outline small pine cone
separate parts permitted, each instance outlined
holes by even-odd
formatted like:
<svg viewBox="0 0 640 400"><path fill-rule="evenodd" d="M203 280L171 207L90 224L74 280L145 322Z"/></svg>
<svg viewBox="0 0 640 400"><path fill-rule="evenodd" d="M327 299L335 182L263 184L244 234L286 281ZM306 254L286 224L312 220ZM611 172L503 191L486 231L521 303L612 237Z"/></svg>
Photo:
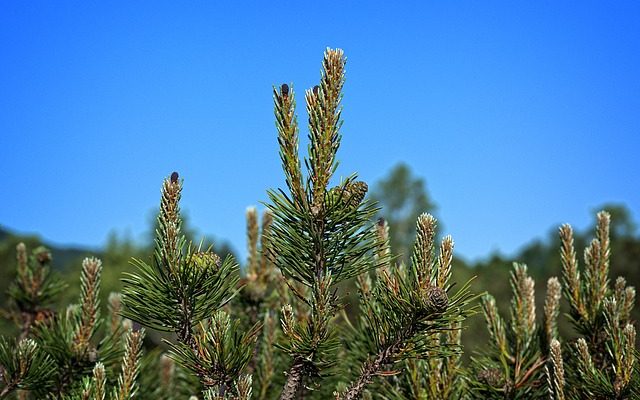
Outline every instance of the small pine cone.
<svg viewBox="0 0 640 400"><path fill-rule="evenodd" d="M343 204L350 208L356 209L362 202L368 190L368 186L365 182L359 181L347 184L343 189L339 186L333 187L328 193L330 204L335 204L339 199L341 204Z"/></svg>
<svg viewBox="0 0 640 400"><path fill-rule="evenodd" d="M175 171L171 174L170 178L170 182L173 183L174 183L178 182L179 176L178 172L175 172Z"/></svg>
<svg viewBox="0 0 640 400"><path fill-rule="evenodd" d="M368 186L365 182L361 181L357 181L352 183L347 186L346 191L347 199L350 205L354 205L357 206L361 204L365 197L368 190Z"/></svg>
<svg viewBox="0 0 640 400"><path fill-rule="evenodd" d="M289 86L285 83L281 85L281 92L282 96L288 96L289 92Z"/></svg>
<svg viewBox="0 0 640 400"><path fill-rule="evenodd" d="M219 256L212 252L200 252L194 254L192 259L196 266L200 268L207 269L219 268L221 264L221 260Z"/></svg>
<svg viewBox="0 0 640 400"><path fill-rule="evenodd" d="M491 369L487 369L480 371L477 375L477 379L481 382L493 387L500 387L503 380L502 374L499 368L492 368Z"/></svg>
<svg viewBox="0 0 640 400"><path fill-rule="evenodd" d="M441 288L437 287L432 287L428 289L427 296L427 305L429 310L436 313L441 313L447 310L449 300L446 291Z"/></svg>

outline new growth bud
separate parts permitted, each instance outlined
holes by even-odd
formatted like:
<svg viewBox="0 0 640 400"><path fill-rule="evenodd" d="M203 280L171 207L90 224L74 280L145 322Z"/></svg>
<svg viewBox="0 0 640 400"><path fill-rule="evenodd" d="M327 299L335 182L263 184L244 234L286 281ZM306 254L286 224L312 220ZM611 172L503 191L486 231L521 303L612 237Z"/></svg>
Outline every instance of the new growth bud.
<svg viewBox="0 0 640 400"><path fill-rule="evenodd" d="M295 323L295 319L292 306L289 304L287 304L282 307L282 317L281 321L283 333L287 336L291 336L292 335Z"/></svg>

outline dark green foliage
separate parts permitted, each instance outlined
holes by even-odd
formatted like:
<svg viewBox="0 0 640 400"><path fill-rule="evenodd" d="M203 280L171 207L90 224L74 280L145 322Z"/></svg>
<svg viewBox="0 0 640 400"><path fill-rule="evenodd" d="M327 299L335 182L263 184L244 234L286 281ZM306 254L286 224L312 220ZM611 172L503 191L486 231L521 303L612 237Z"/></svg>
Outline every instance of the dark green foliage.
<svg viewBox="0 0 640 400"><path fill-rule="evenodd" d="M534 282L528 275L526 265L516 264L512 276L511 283L513 294L511 305L511 319L507 325L498 312L495 301L491 295L485 295L481 301L491 339L489 351L472 361L472 376L470 382L472 393L483 398L495 398L524 399L545 397L547 388L543 386L545 359L540 346L542 332L536 322L536 314Z"/></svg>
<svg viewBox="0 0 640 400"><path fill-rule="evenodd" d="M53 398L86 399L102 390L104 395L108 386L113 387L112 399L128 399L135 393L137 373L143 335L142 331L132 332L116 314L117 302L114 298L110 305L110 324L100 317L99 302L102 265L100 260L93 258L85 259L82 266L80 303L76 305L71 305L62 313L43 306L54 303L62 285L46 283L50 280L48 264L51 260L50 252L43 248L37 248L30 261L26 257L26 247L21 243L17 248L17 279L10 293L13 306L9 311L17 316L13 318L20 326L20 338L16 345L10 347L3 337L0 342L0 370L2 377L0 384L0 397L8 396L20 389L19 398ZM96 396L92 398L107 398Z"/></svg>
<svg viewBox="0 0 640 400"><path fill-rule="evenodd" d="M182 184L178 179L177 173L173 173L163 184L154 257L151 264L135 259L136 272L125 274L123 296L123 315L152 329L174 333L178 341L164 340L169 345L171 357L179 364L198 376L205 390L223 396L233 390L234 384L250 360L258 329L255 325L248 333L240 334L237 324L230 324L229 319L221 309L237 292L238 272L237 264L229 256L222 262L216 253L187 246L185 237L181 232L181 220L179 206Z"/></svg>
<svg viewBox="0 0 640 400"><path fill-rule="evenodd" d="M195 339L199 352L195 354L190 346L180 343L172 347L171 356L180 362L182 366L197 373L202 370L207 371L213 371L221 378L215 379L211 382L203 381L204 386L215 386L217 390L221 387L231 387L241 374L252 358L256 336L259 326L255 325L253 330L242 333L240 329L238 321L231 323L230 318L224 311L219 311L206 321L201 323L199 334Z"/></svg>
<svg viewBox="0 0 640 400"><path fill-rule="evenodd" d="M358 284L361 295L361 312L358 327L352 327L345 344L348 351L359 363L363 363L361 368L353 366L352 371L362 371L355 382L339 397L345 399L358 398L365 385L372 382L377 375L388 375L397 368L402 378L375 384L383 389L371 390L383 398L422 398L430 394L448 398L463 389L458 379L458 362L462 349L459 342L460 332L463 321L475 311L470 305L473 298L468 291L468 283L451 295L447 294L452 288L449 282L454 241L448 236L443 241L437 258L435 248L436 221L431 215L423 214L418 218L416 239L411 264L390 266L387 230L384 221L375 229L379 236L376 256L384 264L372 280L368 272L360 276Z"/></svg>
<svg viewBox="0 0 640 400"><path fill-rule="evenodd" d="M43 351L33 339L24 339L16 343L9 343L4 338L0 338L0 376L2 387L0 394L0 398L17 389L31 390L38 389L50 382L51 377L54 367L53 361L46 352Z"/></svg>
<svg viewBox="0 0 640 400"><path fill-rule="evenodd" d="M14 320L20 327L20 338L26 338L35 321L48 318L51 313L51 307L55 299L65 288L65 284L51 272L50 264L51 260L51 253L45 248L41 246L33 250L32 254L27 257L27 250L25 244L21 243L17 245L17 273L13 283L8 290L8 294L11 300L12 306L11 312Z"/></svg>
<svg viewBox="0 0 640 400"><path fill-rule="evenodd" d="M610 216L606 211L597 214L596 236L584 250L585 268L580 270L577 259L572 228L564 224L560 229L563 286L556 277L548 280L544 311L544 323L539 328L536 324L534 282L523 265L516 265L512 280L513 298L511 306L511 321L508 329L500 316L494 300L488 295L483 300L483 307L491 338L490 350L473 360L470 381L475 395L487 398L533 399L550 397L554 399L618 399L639 398L638 385L640 378L637 368L636 331L631 317L635 300L635 289L627 285L625 279L618 278L612 288L609 278L610 256ZM561 344L556 322L561 291L569 304L568 317L579 338Z"/></svg>
<svg viewBox="0 0 640 400"><path fill-rule="evenodd" d="M309 118L309 157L304 159L308 174L305 179L301 170L298 152L298 131L293 88L282 86L280 91L274 89L276 124L279 134L280 154L289 194L282 190L269 192L270 208L273 215L270 240L274 262L288 280L288 284L297 300L308 307L304 315L296 315L289 304L283 310L283 332L286 338L282 348L292 359L281 399L290 399L296 396L306 378L318 379L334 365L340 342L336 336L334 320L341 306L336 290L336 284L376 267L369 256L375 247L375 233L368 227L377 210L374 204L365 199L367 185L352 176L342 181L337 187L329 189L328 185L337 167L336 153L340 144L341 106L345 59L341 50L327 50L324 57L320 85L306 92L305 96ZM305 289L297 290L295 284L300 284Z"/></svg>
<svg viewBox="0 0 640 400"><path fill-rule="evenodd" d="M584 251L585 266L581 272L575 255L573 233L569 225L565 225L560 229L565 297L569 299L570 308L569 319L580 336L571 351L576 355L567 362L568 375L581 389L568 385L565 391L571 396L578 398L615 399L636 398L640 396L640 376L637 372L638 361L636 347L636 330L631 316L635 301L635 288L627 286L625 278L619 277L612 288L609 281L610 258L610 214L604 211L597 214L596 236Z"/></svg>
<svg viewBox="0 0 640 400"><path fill-rule="evenodd" d="M164 183L162 199L153 262L149 264L142 260L133 260L138 272L125 274L123 296L124 308L123 315L154 329L163 331L174 332L192 328L196 323L208 317L211 310L223 306L233 295L237 281L237 264L229 257L222 263L217 255L187 246L185 237L181 232L181 222L178 203L180 199L181 183L167 179ZM185 331L182 335L190 335Z"/></svg>

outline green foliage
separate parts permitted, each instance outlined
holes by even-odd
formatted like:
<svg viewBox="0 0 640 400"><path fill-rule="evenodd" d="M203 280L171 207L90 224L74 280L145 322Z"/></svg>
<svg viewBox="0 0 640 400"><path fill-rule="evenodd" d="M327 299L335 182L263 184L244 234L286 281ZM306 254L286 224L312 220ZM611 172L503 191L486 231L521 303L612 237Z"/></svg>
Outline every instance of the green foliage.
<svg viewBox="0 0 640 400"><path fill-rule="evenodd" d="M581 271L577 261L572 228L565 224L560 229L560 253L562 262L563 286L556 277L549 279L543 314L544 322L541 327L536 325L534 281L528 276L526 266L516 264L512 279L511 322L507 326L500 316L494 299L488 295L483 298L483 308L491 338L489 350L473 359L470 381L474 395L489 398L531 399L550 397L556 399L616 399L639 398L638 353L636 349L636 331L631 317L635 300L635 288L627 286L625 278L618 278L612 288L609 280L610 258L610 214L604 211L597 214L596 236L584 251L585 268ZM579 337L562 347L557 326L561 291L569 304L568 318Z"/></svg>
<svg viewBox="0 0 640 400"><path fill-rule="evenodd" d="M30 390L35 389L47 384L50 380L54 365L52 360L38 345L33 339L24 339L16 343L9 343L4 338L0 338L0 376L3 386L0 394L0 398L5 396L12 391L18 389Z"/></svg>
<svg viewBox="0 0 640 400"><path fill-rule="evenodd" d="M375 247L375 233L368 227L377 210L374 204L364 199L368 186L352 176L344 180L336 187L329 189L328 185L337 167L336 153L340 144L341 105L345 60L342 50L327 50L324 57L320 85L308 90L305 97L309 116L309 156L305 160L309 176L303 178L298 153L298 129L293 88L283 84L279 91L274 89L276 124L279 133L280 153L289 195L282 190L269 192L269 208L273 215L270 240L274 262L288 280L288 284L297 300L308 307L308 314L296 316L290 304L283 309L283 332L287 340L281 347L293 359L287 375L287 381L281 399L293 398L301 388L304 378L320 378L324 372L335 364L339 341L336 336L334 319L341 305L335 291L336 284L375 267L368 256ZM297 290L293 287L297 283L307 289Z"/></svg>
<svg viewBox="0 0 640 400"><path fill-rule="evenodd" d="M435 244L436 221L431 215L423 214L418 218L416 239L411 265L390 266L387 231L384 221L376 229L379 247L375 255L385 264L375 276L375 282L367 272L359 277L358 284L361 295L361 313L358 327L352 327L345 344L349 353L364 365L359 369L361 374L351 386L337 398L346 399L358 398L365 385L373 381L375 375L390 374L388 368L401 368L408 380L401 380L382 382L383 389L371 391L380 393L383 398L422 398L429 394L443 398L454 397L462 388L459 384L459 357L462 351L459 341L461 325L466 318L474 312L470 304L473 298L468 291L468 282L449 298L448 292L452 288L449 282L453 252L453 240L449 235L442 241L438 258L436 257Z"/></svg>
<svg viewBox="0 0 640 400"><path fill-rule="evenodd" d="M135 260L137 271L125 275L123 294L123 315L150 328L176 334L177 342L165 340L171 350L170 355L182 366L198 376L206 391L214 390L221 396L231 389L232 385L249 361L258 330L257 326L244 335L239 335L236 323L232 327L226 314L218 311L235 295L238 278L238 267L230 256L222 262L216 253L193 248L191 244L187 246L185 237L181 232L182 223L179 207L182 185L176 172L163 182L162 194L153 262L149 264L141 260Z"/></svg>
<svg viewBox="0 0 640 400"><path fill-rule="evenodd" d="M9 293L12 301L9 311L20 328L20 338L15 345L10 346L5 338L0 339L0 398L17 393L20 399L32 398L105 399L109 385L114 387L110 399L129 399L134 395L137 387L136 380L144 331L130 331L130 322L124 321L117 315L118 309L117 296L111 296L109 308L111 312L108 320L100 317L99 302L102 262L96 258L87 258L82 262L80 304L72 304L62 313L49 308L60 294L62 285L53 283L48 266L52 256L45 248L37 248L29 260L26 256L26 246L20 243L17 247L16 282Z"/></svg>
<svg viewBox="0 0 640 400"><path fill-rule="evenodd" d="M607 398L620 399L640 396L640 376L635 365L639 362L636 350L636 331L631 316L635 301L635 288L627 286L625 278L618 277L612 290L609 281L610 257L610 214L604 211L597 214L596 236L584 251L585 266L582 275L575 255L573 234L570 226L564 225L560 230L565 295L569 300L570 308L569 319L580 336L573 350L578 356L567 363L568 375L581 387L580 391L571 386L566 387L570 395L582 398Z"/></svg>
<svg viewBox="0 0 640 400"><path fill-rule="evenodd" d="M7 291L12 303L11 312L14 320L21 328L20 338L26 338L34 322L39 319L47 318L54 300L65 288L65 284L50 271L51 254L47 249L41 246L34 249L31 255L27 257L27 250L25 244L21 243L16 246L17 258L17 273L13 283Z"/></svg>
<svg viewBox="0 0 640 400"><path fill-rule="evenodd" d="M182 366L197 373L201 371L213 371L217 376L213 378L211 382L204 380L203 384L208 387L213 386L215 392L223 391L227 388L232 386L237 379L241 378L241 374L253 356L254 344L259 326L255 325L252 331L241 333L238 321L231 323L229 316L223 311L218 311L209 319L201 324L198 335L194 337L199 352L194 352L191 347L184 343L180 343L172 348L171 356L180 362Z"/></svg>
<svg viewBox="0 0 640 400"><path fill-rule="evenodd" d="M472 370L474 375L470 381L472 392L485 398L505 398L516 399L539 398L546 395L546 388L541 384L544 380L545 352L541 348L541 331L536 322L536 314L534 282L528 275L526 265L515 263L511 281L513 296L511 303L511 320L507 325L499 314L494 298L486 294L481 301L491 339L489 350L485 355L473 359ZM556 311L551 311L550 315L556 315Z"/></svg>

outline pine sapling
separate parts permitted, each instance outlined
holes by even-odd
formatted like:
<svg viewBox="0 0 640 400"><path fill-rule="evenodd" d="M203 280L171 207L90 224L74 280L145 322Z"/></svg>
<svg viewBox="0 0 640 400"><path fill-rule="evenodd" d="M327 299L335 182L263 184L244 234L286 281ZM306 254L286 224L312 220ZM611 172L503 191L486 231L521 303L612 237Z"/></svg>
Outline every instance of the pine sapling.
<svg viewBox="0 0 640 400"><path fill-rule="evenodd" d="M221 309L236 295L238 288L238 266L229 255L223 262L217 254L186 243L186 239L181 230L182 222L179 209L182 187L178 175L175 171L163 184L154 255L151 264L141 260L134 260L137 271L126 275L124 279L123 300L123 315L143 325L156 330L175 333L177 341L165 340L170 348L170 354L177 363L197 375L206 392L215 392L221 399L237 395L237 389L234 384L241 376L252 356L259 327L255 325L242 334L236 323L231 324L228 315Z"/></svg>
<svg viewBox="0 0 640 400"><path fill-rule="evenodd" d="M309 156L305 159L308 175L303 178L298 153L298 125L295 113L295 94L293 88L285 84L274 90L275 111L281 160L288 192L282 190L269 192L269 208L273 214L270 242L275 254L274 260L276 267L282 271L293 294L306 309L303 315L294 315L292 306L285 306L282 318L282 329L286 337L284 351L292 358L280 399L285 400L293 399L304 386L315 383L334 365L339 344L336 335L334 320L341 306L336 291L337 284L373 267L369 255L374 246L374 234L367 227L376 210L375 206L364 199L368 186L351 175L335 187L329 188L330 181L337 167L336 153L340 144L341 104L345 59L342 51L329 49L325 52L320 84L304 94L309 118Z"/></svg>

